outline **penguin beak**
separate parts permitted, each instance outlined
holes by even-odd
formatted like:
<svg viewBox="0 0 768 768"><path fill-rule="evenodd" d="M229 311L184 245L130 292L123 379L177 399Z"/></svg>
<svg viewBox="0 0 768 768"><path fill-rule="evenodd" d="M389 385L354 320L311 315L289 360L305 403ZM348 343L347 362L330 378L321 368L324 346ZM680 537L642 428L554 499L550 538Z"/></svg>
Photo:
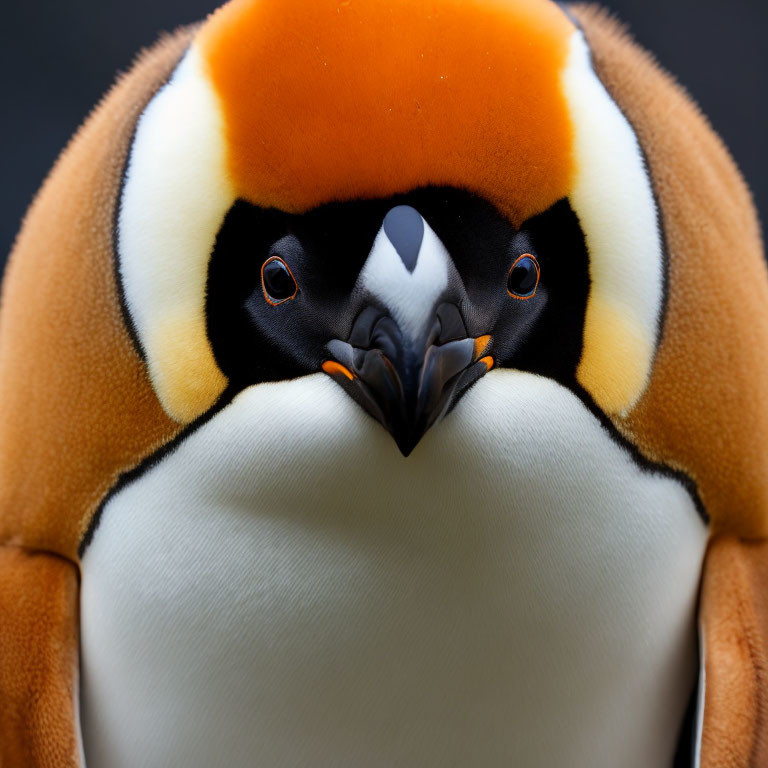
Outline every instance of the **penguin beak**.
<svg viewBox="0 0 768 768"><path fill-rule="evenodd" d="M487 354L493 340L487 334L473 339L467 335L459 310L451 304L442 304L437 310L429 333L419 340L409 339L391 317L372 307L365 309L356 319L348 341L333 340L326 346L332 358L322 363L322 370L333 378L350 396L389 431L403 455L408 456L429 428L438 422L455 404L463 392L493 366L493 358Z"/></svg>

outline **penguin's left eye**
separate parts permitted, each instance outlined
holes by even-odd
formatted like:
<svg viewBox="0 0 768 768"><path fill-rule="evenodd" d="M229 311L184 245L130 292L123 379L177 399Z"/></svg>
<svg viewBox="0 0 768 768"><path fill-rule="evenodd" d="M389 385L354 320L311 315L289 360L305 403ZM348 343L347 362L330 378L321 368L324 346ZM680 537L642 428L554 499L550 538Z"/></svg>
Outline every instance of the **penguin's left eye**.
<svg viewBox="0 0 768 768"><path fill-rule="evenodd" d="M272 305L277 305L294 298L298 291L298 286L288 266L283 259L278 256L272 256L263 264L261 272L263 293L267 302Z"/></svg>
<svg viewBox="0 0 768 768"><path fill-rule="evenodd" d="M507 289L510 296L519 299L530 299L535 295L540 276L540 267L535 257L531 254L525 253L517 258L510 269L507 280Z"/></svg>

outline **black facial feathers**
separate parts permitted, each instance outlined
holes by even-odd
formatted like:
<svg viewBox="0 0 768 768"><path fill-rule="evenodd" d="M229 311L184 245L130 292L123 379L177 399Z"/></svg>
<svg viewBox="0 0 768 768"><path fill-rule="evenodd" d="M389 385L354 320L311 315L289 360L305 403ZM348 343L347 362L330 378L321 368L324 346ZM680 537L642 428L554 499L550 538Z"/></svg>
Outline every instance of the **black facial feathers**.
<svg viewBox="0 0 768 768"><path fill-rule="evenodd" d="M301 215L260 208L240 199L230 209L217 238L209 272L206 309L209 335L217 362L235 387L316 373L328 356L326 346L331 339L346 339L366 299L355 294L355 285L379 231L389 226L406 268L412 269L423 237L423 228L411 211L418 211L446 248L466 296L460 310L469 335L492 335L494 364L541 373L571 387L580 355L584 316L589 287L587 252L578 221L566 199L516 229L491 203L461 189L428 187L386 199L327 204ZM275 256L286 264L299 289L294 299L276 306L265 300L261 274L266 261ZM514 301L506 290L509 271L516 258L530 252L541 267L540 285L531 301ZM410 214L394 219L393 208Z"/></svg>

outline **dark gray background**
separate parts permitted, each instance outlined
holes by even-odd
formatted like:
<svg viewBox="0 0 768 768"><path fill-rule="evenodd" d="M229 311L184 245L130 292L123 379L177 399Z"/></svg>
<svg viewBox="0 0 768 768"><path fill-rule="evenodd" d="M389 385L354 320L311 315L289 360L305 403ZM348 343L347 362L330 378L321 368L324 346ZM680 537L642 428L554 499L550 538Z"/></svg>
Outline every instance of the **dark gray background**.
<svg viewBox="0 0 768 768"><path fill-rule="evenodd" d="M0 117L0 265L4 261L26 207L62 147L113 80L115 73L128 67L137 50L152 43L159 32L202 18L218 4L215 0L36 0L4 0L0 44L0 67L4 105ZM754 192L764 222L768 220L767 88L768 54L766 35L768 4L763 0L607 0L605 4L629 25L638 40L657 55L660 61L689 89L731 149Z"/></svg>

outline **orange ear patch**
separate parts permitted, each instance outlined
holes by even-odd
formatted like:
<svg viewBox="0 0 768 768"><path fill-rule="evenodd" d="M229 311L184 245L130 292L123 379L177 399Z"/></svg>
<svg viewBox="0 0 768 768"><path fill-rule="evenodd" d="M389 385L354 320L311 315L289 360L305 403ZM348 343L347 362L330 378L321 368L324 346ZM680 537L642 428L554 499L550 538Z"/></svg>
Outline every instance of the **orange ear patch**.
<svg viewBox="0 0 768 768"><path fill-rule="evenodd" d="M197 37L225 117L230 171L239 195L254 203L299 213L327 201L382 197L426 185L452 185L476 192L497 204L513 221L519 223L567 194L572 172L572 130L560 80L574 27L560 9L548 0L391 0L382 3L359 0L234 0L215 13Z"/></svg>

